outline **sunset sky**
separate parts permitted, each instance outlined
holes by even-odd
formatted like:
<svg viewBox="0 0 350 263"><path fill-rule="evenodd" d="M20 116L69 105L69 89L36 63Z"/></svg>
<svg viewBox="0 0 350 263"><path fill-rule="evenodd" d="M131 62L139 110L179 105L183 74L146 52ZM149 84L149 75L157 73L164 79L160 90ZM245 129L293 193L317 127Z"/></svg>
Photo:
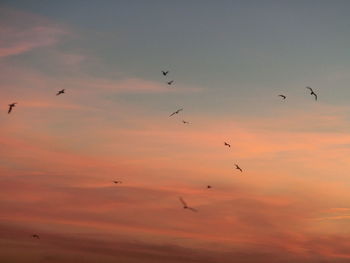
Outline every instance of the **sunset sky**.
<svg viewBox="0 0 350 263"><path fill-rule="evenodd" d="M0 263L113 263L187 263L343 263L350 261L350 1L268 0L229 1L189 0L170 1L152 0L76 0L70 1L0 0ZM179 200L181 195L191 207L198 209L197 213L183 208ZM317 102L306 88L311 86L318 95ZM8 103L18 103L8 115ZM66 94L55 96L60 89L66 89ZM171 113L181 108L180 114L169 117ZM242 173L234 168L235 162L243 169ZM167 76L162 75L161 70L170 70ZM121 180L123 184L114 184L113 180ZM40 240L31 238L38 233ZM286 95L284 102L278 94Z"/></svg>

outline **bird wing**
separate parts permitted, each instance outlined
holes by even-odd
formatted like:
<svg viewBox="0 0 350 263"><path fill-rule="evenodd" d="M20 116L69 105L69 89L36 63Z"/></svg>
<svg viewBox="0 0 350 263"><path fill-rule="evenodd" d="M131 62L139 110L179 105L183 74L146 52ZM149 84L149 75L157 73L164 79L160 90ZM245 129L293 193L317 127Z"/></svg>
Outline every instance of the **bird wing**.
<svg viewBox="0 0 350 263"><path fill-rule="evenodd" d="M313 91L311 87L310 87L306 87L306 89L309 89L312 93Z"/></svg>
<svg viewBox="0 0 350 263"><path fill-rule="evenodd" d="M170 115L168 116L170 117L176 114L178 112L174 112Z"/></svg>
<svg viewBox="0 0 350 263"><path fill-rule="evenodd" d="M198 212L198 210L194 208L188 207L187 208L194 212Z"/></svg>
<svg viewBox="0 0 350 263"><path fill-rule="evenodd" d="M9 106L8 115L12 110L12 106Z"/></svg>
<svg viewBox="0 0 350 263"><path fill-rule="evenodd" d="M317 94L315 93L312 94L315 96L315 100L317 101Z"/></svg>
<svg viewBox="0 0 350 263"><path fill-rule="evenodd" d="M185 206L187 207L187 205L185 201L184 201L182 197L179 197L180 202Z"/></svg>

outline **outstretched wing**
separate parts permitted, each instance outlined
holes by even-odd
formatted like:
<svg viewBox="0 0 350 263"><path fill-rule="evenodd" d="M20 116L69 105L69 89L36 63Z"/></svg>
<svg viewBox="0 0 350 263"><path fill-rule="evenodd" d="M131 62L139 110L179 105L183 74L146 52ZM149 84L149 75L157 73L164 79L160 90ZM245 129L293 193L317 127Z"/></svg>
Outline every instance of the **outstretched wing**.
<svg viewBox="0 0 350 263"><path fill-rule="evenodd" d="M242 169L236 164L235 163L236 169L237 169L241 171L242 173Z"/></svg>
<svg viewBox="0 0 350 263"><path fill-rule="evenodd" d="M178 112L174 112L170 115L168 116L170 117L176 114Z"/></svg>
<svg viewBox="0 0 350 263"><path fill-rule="evenodd" d="M180 202L185 206L187 207L187 205L183 198L181 197L179 197Z"/></svg>
<svg viewBox="0 0 350 263"><path fill-rule="evenodd" d="M310 87L306 87L306 89L309 89L312 93L313 91L311 87Z"/></svg>
<svg viewBox="0 0 350 263"><path fill-rule="evenodd" d="M315 100L317 101L317 94L315 93L312 94L315 96Z"/></svg>
<svg viewBox="0 0 350 263"><path fill-rule="evenodd" d="M188 207L187 208L194 212L198 212L198 210L194 208Z"/></svg>
<svg viewBox="0 0 350 263"><path fill-rule="evenodd" d="M12 106L9 106L8 115L12 110Z"/></svg>

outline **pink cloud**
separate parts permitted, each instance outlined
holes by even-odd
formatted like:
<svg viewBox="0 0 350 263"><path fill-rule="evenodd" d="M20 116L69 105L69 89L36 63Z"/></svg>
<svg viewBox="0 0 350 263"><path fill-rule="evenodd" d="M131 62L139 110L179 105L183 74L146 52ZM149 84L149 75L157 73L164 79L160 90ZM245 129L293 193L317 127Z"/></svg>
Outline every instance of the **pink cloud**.
<svg viewBox="0 0 350 263"><path fill-rule="evenodd" d="M36 15L23 12L11 9L4 8L0 8L0 57L5 57L13 55L17 55L31 50L35 48L53 45L66 34L65 30L55 25L44 18Z"/></svg>

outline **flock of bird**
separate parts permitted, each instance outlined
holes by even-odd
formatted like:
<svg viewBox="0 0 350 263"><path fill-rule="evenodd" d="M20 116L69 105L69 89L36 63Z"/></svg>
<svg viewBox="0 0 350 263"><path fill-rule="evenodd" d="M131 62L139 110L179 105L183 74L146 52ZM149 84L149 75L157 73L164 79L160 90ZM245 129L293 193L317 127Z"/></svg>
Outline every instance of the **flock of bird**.
<svg viewBox="0 0 350 263"><path fill-rule="evenodd" d="M182 197L178 197L184 209L187 209L193 212L198 212L198 210L192 207L190 207ZM10 114L13 110L13 108L19 103L15 102L10 104L9 103L8 114ZM310 91L310 95L314 96L314 98L317 102L317 95L313 90L311 87L305 87ZM182 110L183 112L183 108L180 108L170 114L169 117L179 114ZM56 96L62 95L60 94L65 94L65 89L64 89L57 91ZM243 170L238 164L233 164L235 165L235 169L239 170L242 174ZM161 71L163 75L163 76L167 76L169 72L169 70L165 71ZM39 239L40 239L39 235L33 233L32 238ZM168 85L172 85L174 83L174 79L166 82ZM113 181L114 184L122 184L122 181L118 180ZM277 96L281 97L284 100L286 100L287 96L281 94ZM230 148L231 146L228 142L224 142L224 146L225 146ZM182 119L183 124L190 124L190 122L183 120ZM211 189L212 187L211 185L207 185L207 189Z"/></svg>

